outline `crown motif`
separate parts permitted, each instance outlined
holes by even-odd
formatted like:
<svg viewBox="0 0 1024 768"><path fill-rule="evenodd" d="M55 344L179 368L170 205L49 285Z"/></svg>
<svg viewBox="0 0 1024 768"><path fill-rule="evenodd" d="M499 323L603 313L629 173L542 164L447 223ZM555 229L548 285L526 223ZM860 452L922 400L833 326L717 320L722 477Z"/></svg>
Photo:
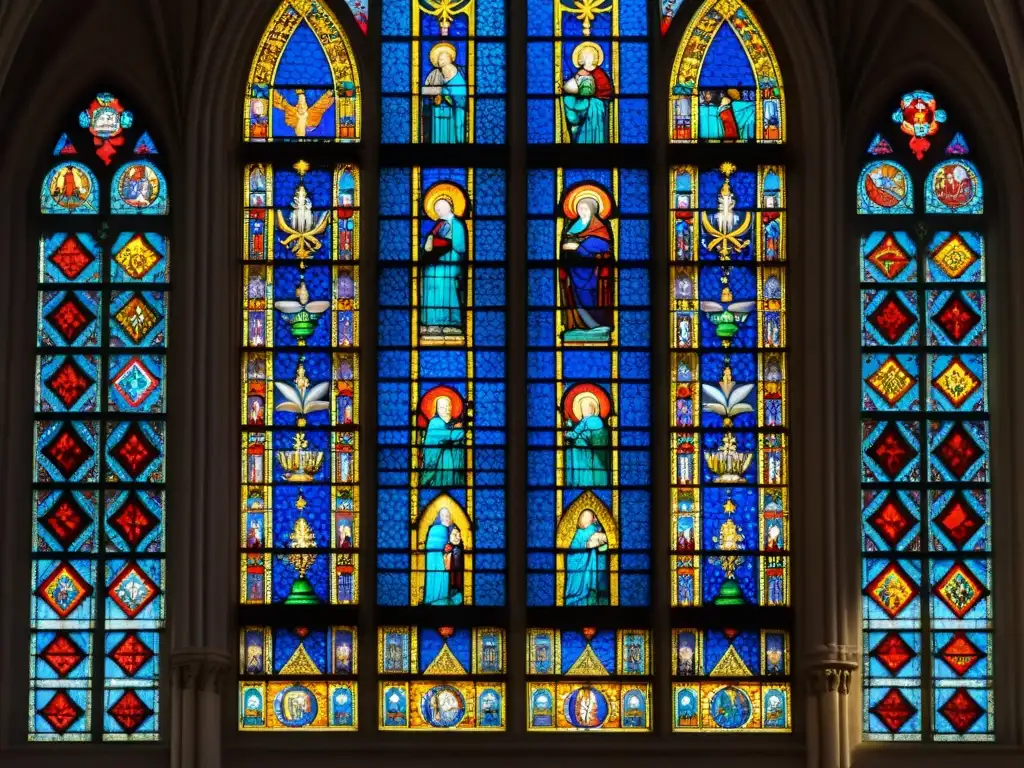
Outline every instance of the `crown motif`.
<svg viewBox="0 0 1024 768"><path fill-rule="evenodd" d="M308 482L313 480L323 463L324 455L322 451L310 450L308 441L304 432L299 432L294 437L292 450L277 452L277 459L284 472L285 481L294 482Z"/></svg>

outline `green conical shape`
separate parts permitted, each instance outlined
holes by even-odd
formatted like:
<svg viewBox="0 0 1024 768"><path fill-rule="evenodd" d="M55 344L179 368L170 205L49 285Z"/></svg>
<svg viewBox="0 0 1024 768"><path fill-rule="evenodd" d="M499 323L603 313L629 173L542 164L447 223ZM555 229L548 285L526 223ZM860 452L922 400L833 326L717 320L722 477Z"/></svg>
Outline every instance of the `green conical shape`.
<svg viewBox="0 0 1024 768"><path fill-rule="evenodd" d="M745 605L746 601L743 596L741 588L735 580L730 578L724 581L721 587L718 595L714 600L714 605Z"/></svg>
<svg viewBox="0 0 1024 768"><path fill-rule="evenodd" d="M299 577L293 584L289 595L285 601L285 605L306 605L317 604L320 602L310 582L304 577Z"/></svg>

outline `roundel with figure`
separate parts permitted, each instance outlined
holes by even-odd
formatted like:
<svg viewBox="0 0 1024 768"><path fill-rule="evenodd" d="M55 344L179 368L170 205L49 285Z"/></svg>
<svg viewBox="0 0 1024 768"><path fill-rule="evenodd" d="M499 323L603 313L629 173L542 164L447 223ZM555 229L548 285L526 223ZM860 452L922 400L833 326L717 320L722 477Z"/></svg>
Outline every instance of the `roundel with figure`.
<svg viewBox="0 0 1024 768"><path fill-rule="evenodd" d="M444 685L433 687L422 696L420 706L423 719L431 726L437 728L453 728L461 722L466 712L466 703L462 693L452 686Z"/></svg>
<svg viewBox="0 0 1024 768"><path fill-rule="evenodd" d="M609 716L610 709L608 700L600 690L586 686L575 690L566 697L564 707L564 713L567 721L575 728L599 728Z"/></svg>

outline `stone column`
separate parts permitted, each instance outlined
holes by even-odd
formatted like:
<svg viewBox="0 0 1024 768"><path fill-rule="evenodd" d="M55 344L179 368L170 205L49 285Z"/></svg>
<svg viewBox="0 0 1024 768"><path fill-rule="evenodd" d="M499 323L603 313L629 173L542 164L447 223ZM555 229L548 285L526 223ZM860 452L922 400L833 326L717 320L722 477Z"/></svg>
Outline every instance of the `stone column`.
<svg viewBox="0 0 1024 768"><path fill-rule="evenodd" d="M173 652L171 658L171 714L170 733L171 755L170 768L217 768L221 761L221 694L230 666L230 658L221 651L207 648L189 648Z"/></svg>
<svg viewBox="0 0 1024 768"><path fill-rule="evenodd" d="M851 764L851 746L848 739L851 723L851 704L850 693L853 674L857 668L856 648L841 646L822 647L812 657L806 669L806 677L808 684L807 715L808 739L808 768L848 768Z"/></svg>

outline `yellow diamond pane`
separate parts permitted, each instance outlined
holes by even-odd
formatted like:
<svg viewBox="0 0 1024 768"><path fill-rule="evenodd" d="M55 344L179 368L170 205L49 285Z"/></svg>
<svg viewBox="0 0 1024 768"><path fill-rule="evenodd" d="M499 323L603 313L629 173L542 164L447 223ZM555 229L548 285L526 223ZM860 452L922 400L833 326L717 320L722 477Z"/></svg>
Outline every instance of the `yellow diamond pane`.
<svg viewBox="0 0 1024 768"><path fill-rule="evenodd" d="M949 240L933 254L933 261L952 279L960 278L976 261L978 257L963 240L960 236L956 235Z"/></svg>
<svg viewBox="0 0 1024 768"><path fill-rule="evenodd" d="M959 359L955 359L934 381L935 386L957 407L961 406L978 388L981 384L980 380L967 368L963 365Z"/></svg>
<svg viewBox="0 0 1024 768"><path fill-rule="evenodd" d="M913 388L917 380L901 365L894 358L890 358L868 379L868 383L891 405L895 405L903 396Z"/></svg>
<svg viewBox="0 0 1024 768"><path fill-rule="evenodd" d="M141 236L137 236L130 241L114 256L115 262L131 277L136 280L141 280L161 258L152 247L148 245Z"/></svg>

